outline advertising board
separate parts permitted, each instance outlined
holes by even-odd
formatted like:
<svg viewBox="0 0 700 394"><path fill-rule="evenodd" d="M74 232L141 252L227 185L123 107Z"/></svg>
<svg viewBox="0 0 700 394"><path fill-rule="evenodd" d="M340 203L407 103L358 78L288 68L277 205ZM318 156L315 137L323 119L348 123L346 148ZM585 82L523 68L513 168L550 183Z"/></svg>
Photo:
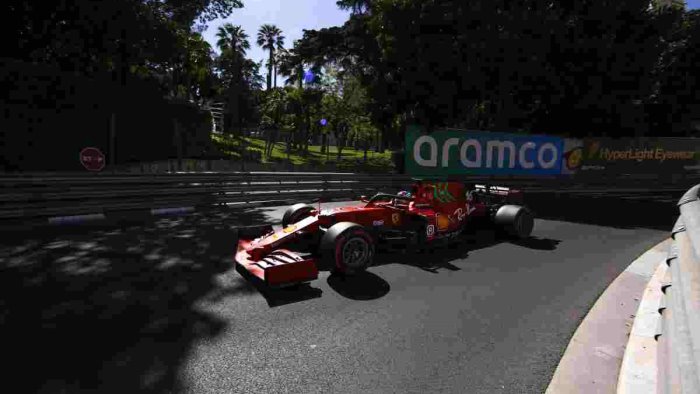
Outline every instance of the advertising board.
<svg viewBox="0 0 700 394"><path fill-rule="evenodd" d="M407 129L405 158L406 172L411 175L430 175L434 176L447 175L554 175L562 173L564 142L561 138L539 135L529 135L449 129L438 130L429 134L423 133L419 127L412 126Z"/></svg>
<svg viewBox="0 0 700 394"><path fill-rule="evenodd" d="M677 175L700 174L700 139L686 138L647 138L625 139L598 138L594 139L586 139L584 143L583 158L579 173L584 174L640 174L663 175Z"/></svg>

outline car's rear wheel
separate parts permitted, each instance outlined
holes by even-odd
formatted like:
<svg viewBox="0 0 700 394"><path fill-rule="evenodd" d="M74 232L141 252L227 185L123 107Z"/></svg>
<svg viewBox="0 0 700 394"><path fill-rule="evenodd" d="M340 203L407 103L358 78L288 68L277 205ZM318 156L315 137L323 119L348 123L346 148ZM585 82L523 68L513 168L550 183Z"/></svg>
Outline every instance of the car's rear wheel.
<svg viewBox="0 0 700 394"><path fill-rule="evenodd" d="M360 225L349 222L340 222L330 227L322 237L320 247L322 257L325 263L329 265L332 271L336 273L351 275L359 273L367 269L371 264L373 260L375 251L374 240L367 230Z"/></svg>
<svg viewBox="0 0 700 394"><path fill-rule="evenodd" d="M534 216L527 208L516 205L502 205L497 211L494 218L494 222L499 230L508 236L523 239L530 236L534 227Z"/></svg>
<svg viewBox="0 0 700 394"><path fill-rule="evenodd" d="M287 209L284 214L282 220L282 225L285 227L298 222L310 216L312 211L315 209L313 206L306 204L300 203L292 206Z"/></svg>

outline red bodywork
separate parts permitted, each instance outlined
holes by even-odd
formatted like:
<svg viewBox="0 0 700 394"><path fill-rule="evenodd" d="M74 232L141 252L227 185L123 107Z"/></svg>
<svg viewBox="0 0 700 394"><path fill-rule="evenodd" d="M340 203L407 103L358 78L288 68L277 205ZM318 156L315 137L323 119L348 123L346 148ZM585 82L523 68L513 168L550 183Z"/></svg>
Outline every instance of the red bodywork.
<svg viewBox="0 0 700 394"><path fill-rule="evenodd" d="M318 278L318 270L314 253L300 253L285 248L285 246L306 237L321 234L334 223L345 222L357 223L369 229L383 230L402 229L415 217L421 217L425 224L425 242L429 243L437 239L447 237L461 233L474 217L483 217L489 214L489 204L474 198L472 193L468 193L464 184L459 182L431 183L417 182L412 189L412 196L411 200L378 201L356 206L349 206L311 211L310 216L278 231L271 230L258 239L239 239L235 260L238 266L270 286L276 286L310 281ZM488 194L495 195L512 196L521 192L507 189L489 189Z"/></svg>

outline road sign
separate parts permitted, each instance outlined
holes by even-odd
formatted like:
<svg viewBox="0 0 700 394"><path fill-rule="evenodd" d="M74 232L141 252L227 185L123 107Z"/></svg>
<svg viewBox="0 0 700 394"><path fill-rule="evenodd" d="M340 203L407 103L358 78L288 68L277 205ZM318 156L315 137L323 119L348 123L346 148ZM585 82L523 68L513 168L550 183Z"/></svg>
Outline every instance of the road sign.
<svg viewBox="0 0 700 394"><path fill-rule="evenodd" d="M92 147L85 147L80 153L80 161L83 166L88 170L93 171L100 171L104 168L106 160L104 155L99 149Z"/></svg>

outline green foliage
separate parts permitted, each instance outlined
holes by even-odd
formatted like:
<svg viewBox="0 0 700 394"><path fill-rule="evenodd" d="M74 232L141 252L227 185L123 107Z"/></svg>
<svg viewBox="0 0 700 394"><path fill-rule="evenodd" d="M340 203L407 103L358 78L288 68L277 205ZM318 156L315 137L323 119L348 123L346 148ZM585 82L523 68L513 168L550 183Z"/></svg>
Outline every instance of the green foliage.
<svg viewBox="0 0 700 394"><path fill-rule="evenodd" d="M693 121L697 121L697 115L700 111L700 78L697 71L697 66L700 62L700 11L694 10L683 14L681 18L674 24L668 37L668 44L661 56L655 71L657 83L654 87L650 106L654 109L652 121L659 128L666 128L668 134L675 135L686 135L688 130L693 130Z"/></svg>
<svg viewBox="0 0 700 394"><path fill-rule="evenodd" d="M308 155L303 155L298 152L293 152L288 155L284 144L278 142L273 149L272 154L270 158L261 157L262 162L276 162L289 160L292 164L298 165L307 164L314 165L335 164L340 170L386 173L393 167L390 152L380 153L370 152L364 161L364 151L347 148L342 150L339 161L337 160L338 152L336 148L332 146L328 154L323 153L321 146L315 145L309 146ZM241 138L222 136L212 136L213 140L220 149L232 158L239 158L243 156L242 152L244 144L248 150L259 152L264 150L265 141L257 138Z"/></svg>
<svg viewBox="0 0 700 394"><path fill-rule="evenodd" d="M207 144L211 121L206 112L188 116L189 111L198 111L189 101L205 101L217 95L219 89L210 45L192 28L195 21L206 21L223 16L242 6L240 0L120 0L64 0L48 1L8 0L0 4L0 20L5 28L3 58L12 60L0 62L0 71L7 80L2 90L6 95L3 103L19 116L5 119L0 138L6 167L28 169L32 166L61 169L75 169L75 150L92 143L108 153L109 118L115 112L117 121L116 163L134 159L161 158L172 154L173 119L179 119L186 129L183 138L188 137L193 149L203 151ZM23 108L9 98L25 97L35 108Z"/></svg>
<svg viewBox="0 0 700 394"><path fill-rule="evenodd" d="M360 80L367 93L372 122L387 136L397 123L416 122L432 127L453 126L511 131L528 130L578 136L653 132L649 119L663 70L670 70L672 56L667 49L675 44L667 39L670 29L683 11L680 2L650 2L646 0L618 0L563 2L531 0L521 2L436 0L383 0L365 1L337 1L341 8L353 10L353 14L343 26L305 32L297 48L303 57L318 64L336 63ZM673 74L677 80L682 73L677 69Z"/></svg>
<svg viewBox="0 0 700 394"><path fill-rule="evenodd" d="M226 23L218 28L216 36L217 36L217 45L222 52L228 51L245 56L246 50L250 49L250 44L248 40L248 36L240 26L235 26L229 23Z"/></svg>
<svg viewBox="0 0 700 394"><path fill-rule="evenodd" d="M376 139L378 130L371 122L368 116L355 116L352 120L348 137L350 145L358 144L362 147L369 147Z"/></svg>
<svg viewBox="0 0 700 394"><path fill-rule="evenodd" d="M336 3L340 9L347 10L351 10L355 14L361 14L369 11L372 1L370 0L338 0Z"/></svg>

